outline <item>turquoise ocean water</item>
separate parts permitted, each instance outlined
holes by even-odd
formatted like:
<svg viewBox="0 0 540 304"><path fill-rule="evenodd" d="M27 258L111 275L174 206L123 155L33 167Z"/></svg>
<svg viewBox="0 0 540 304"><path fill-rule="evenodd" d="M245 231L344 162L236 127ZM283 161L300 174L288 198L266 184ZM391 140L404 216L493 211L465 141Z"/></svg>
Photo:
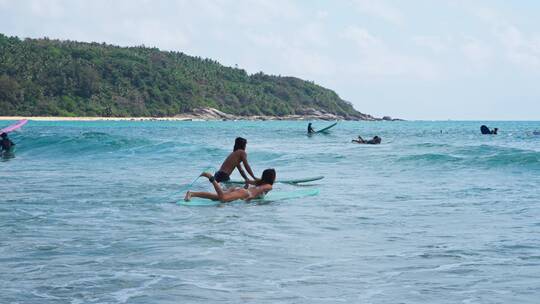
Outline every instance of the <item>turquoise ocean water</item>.
<svg viewBox="0 0 540 304"><path fill-rule="evenodd" d="M480 136L480 122L342 122L327 135L305 136L305 122L32 122L10 137L18 144L14 157L0 160L0 303L539 303L540 297L540 138L531 132L540 129L540 122L492 122L487 125L501 129L498 136ZM249 159L258 176L264 168L275 167L279 179L323 175L326 179L300 187L276 184L276 191L319 188L319 196L260 204L238 203L216 207L190 207L174 204L182 198L185 188L206 166L218 167L232 148L235 136L247 137ZM384 139L380 146L357 145L349 142L360 133L365 139L377 134ZM210 189L208 183L199 179L193 189ZM327 123L315 122L315 129Z"/></svg>

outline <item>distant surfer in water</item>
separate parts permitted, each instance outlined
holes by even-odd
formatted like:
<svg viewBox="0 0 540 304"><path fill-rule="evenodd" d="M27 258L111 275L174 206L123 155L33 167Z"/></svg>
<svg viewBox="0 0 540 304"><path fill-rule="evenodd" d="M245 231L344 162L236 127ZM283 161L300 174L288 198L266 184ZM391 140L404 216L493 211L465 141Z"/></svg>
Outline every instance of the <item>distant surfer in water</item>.
<svg viewBox="0 0 540 304"><path fill-rule="evenodd" d="M372 139L368 140L364 140L361 136L358 136L358 139L354 139L350 142L354 142L360 144L379 144L383 141L382 140L379 136L374 136Z"/></svg>
<svg viewBox="0 0 540 304"><path fill-rule="evenodd" d="M1 137L1 150L4 151L9 152L15 144L9 139L7 133L3 133L0 135Z"/></svg>
<svg viewBox="0 0 540 304"><path fill-rule="evenodd" d="M491 130L487 127L488 126L482 125L480 128L482 134L487 135L491 134L496 135L497 135L498 129L499 128L493 128L495 129Z"/></svg>
<svg viewBox="0 0 540 304"><path fill-rule="evenodd" d="M250 180L243 169L241 164L243 163L244 166L249 175L255 180L257 180L254 175L252 169L248 163L246 150L247 140L241 137L235 138L235 144L232 152L225 160L218 171L217 171L213 177L218 183L230 181L230 176L235 168L237 168L240 174L244 179L246 183Z"/></svg>
<svg viewBox="0 0 540 304"><path fill-rule="evenodd" d="M247 201L263 197L267 193L272 190L276 175L275 169L267 169L263 171L261 178L254 181L250 181L248 182L254 186L246 189L239 187L231 188L224 191L213 175L207 172L202 173L201 176L207 177L214 187L216 193L206 192L194 192L188 191L185 196L184 200L189 201L194 197L204 198L216 201L229 202L241 199Z"/></svg>
<svg viewBox="0 0 540 304"><path fill-rule="evenodd" d="M312 127L312 123L309 123L308 126L308 131L307 129L308 134L316 133L315 132L315 131Z"/></svg>

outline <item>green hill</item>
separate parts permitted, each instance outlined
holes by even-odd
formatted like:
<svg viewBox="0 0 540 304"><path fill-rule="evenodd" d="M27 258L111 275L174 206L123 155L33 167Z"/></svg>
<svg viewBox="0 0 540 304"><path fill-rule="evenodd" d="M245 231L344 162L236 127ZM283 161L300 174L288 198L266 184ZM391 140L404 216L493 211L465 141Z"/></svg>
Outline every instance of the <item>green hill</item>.
<svg viewBox="0 0 540 304"><path fill-rule="evenodd" d="M311 82L292 77L273 76L260 73L249 75L242 69L226 67L213 60L189 56L178 52L167 52L145 47L120 47L104 44L42 39L21 39L0 34L0 115L54 116L173 116L200 107L212 107L227 113L238 115L268 115L281 116L301 113L302 109L311 108L354 119L365 117L334 92Z"/></svg>

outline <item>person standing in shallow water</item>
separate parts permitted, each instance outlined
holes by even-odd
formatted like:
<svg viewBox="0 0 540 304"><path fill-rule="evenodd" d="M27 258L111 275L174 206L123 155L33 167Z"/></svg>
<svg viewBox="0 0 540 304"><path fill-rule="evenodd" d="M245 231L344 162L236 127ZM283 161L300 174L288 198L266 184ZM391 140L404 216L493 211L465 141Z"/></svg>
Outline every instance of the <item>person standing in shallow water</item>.
<svg viewBox="0 0 540 304"><path fill-rule="evenodd" d="M312 127L312 123L308 123L308 127L307 131L309 135L310 134L315 133L315 131Z"/></svg>
<svg viewBox="0 0 540 304"><path fill-rule="evenodd" d="M235 144L232 152L225 160L218 171L213 176L216 182L220 183L229 181L231 175L235 168L237 168L240 174L248 184L249 179L242 167L242 163L248 173L254 180L258 180L255 176L248 162L246 150L247 140L241 137L235 138Z"/></svg>
<svg viewBox="0 0 540 304"><path fill-rule="evenodd" d="M1 150L4 151L9 152L15 144L9 139L7 133L2 133L1 136L1 143L0 141L1 146Z"/></svg>

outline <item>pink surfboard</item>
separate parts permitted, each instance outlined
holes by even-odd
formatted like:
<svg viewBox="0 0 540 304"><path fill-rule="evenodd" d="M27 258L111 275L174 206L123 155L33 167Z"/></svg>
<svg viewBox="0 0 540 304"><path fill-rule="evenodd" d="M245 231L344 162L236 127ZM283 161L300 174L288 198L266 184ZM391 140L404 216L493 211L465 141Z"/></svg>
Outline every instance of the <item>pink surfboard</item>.
<svg viewBox="0 0 540 304"><path fill-rule="evenodd" d="M29 121L26 119L22 120L21 120L14 124L4 128L0 130L0 134L3 133L8 133L18 129L26 124Z"/></svg>

